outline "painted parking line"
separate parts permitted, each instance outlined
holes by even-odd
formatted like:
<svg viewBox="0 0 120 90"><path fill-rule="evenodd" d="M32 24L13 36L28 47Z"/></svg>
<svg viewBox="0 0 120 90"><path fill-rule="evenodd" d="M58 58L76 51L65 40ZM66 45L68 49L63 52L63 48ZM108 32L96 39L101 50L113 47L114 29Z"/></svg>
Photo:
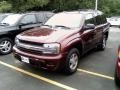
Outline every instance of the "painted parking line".
<svg viewBox="0 0 120 90"><path fill-rule="evenodd" d="M19 72L23 73L30 76L43 81L54 85L64 89L67 90L78 90L76 89L63 84L59 83L55 81L41 76L27 71L17 67L11 65L3 62L1 61L0 60L0 64L15 70Z"/></svg>
<svg viewBox="0 0 120 90"><path fill-rule="evenodd" d="M89 71L87 70L81 69L77 69L77 71L78 71L89 74L95 76L108 79L113 80L114 80L114 77L112 77L98 73Z"/></svg>

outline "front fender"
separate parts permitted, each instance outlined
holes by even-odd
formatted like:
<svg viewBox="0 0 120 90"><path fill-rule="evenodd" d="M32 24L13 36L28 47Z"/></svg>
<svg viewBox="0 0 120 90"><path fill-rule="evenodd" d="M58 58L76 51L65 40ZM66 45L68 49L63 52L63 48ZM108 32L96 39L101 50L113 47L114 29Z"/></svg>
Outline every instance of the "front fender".
<svg viewBox="0 0 120 90"><path fill-rule="evenodd" d="M65 44L64 43L64 48L63 46L61 50L63 51L61 52L65 52L68 53L71 48L76 47L74 48L79 48L83 50L83 43L81 38L76 38L71 40Z"/></svg>

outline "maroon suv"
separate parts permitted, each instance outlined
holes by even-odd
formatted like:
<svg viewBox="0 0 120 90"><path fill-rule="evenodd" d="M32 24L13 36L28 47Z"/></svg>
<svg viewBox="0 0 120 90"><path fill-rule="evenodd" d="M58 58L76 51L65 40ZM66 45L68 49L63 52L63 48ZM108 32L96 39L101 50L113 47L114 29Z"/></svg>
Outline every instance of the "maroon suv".
<svg viewBox="0 0 120 90"><path fill-rule="evenodd" d="M13 49L15 58L23 62L25 62L35 66L39 66L39 67L47 69L54 70L62 68L66 73L70 74L74 73L77 69L78 63L80 59L81 55L85 54L87 52L92 49L96 47L99 49L104 50L106 46L106 42L108 38L110 24L106 22L106 19L102 12L98 11L90 10L84 10L86 11L82 11L62 12L55 15L47 21L44 25L39 28L36 28L25 32L20 34L17 36L15 41L16 43Z"/></svg>
<svg viewBox="0 0 120 90"><path fill-rule="evenodd" d="M116 64L115 73L115 80L116 84L120 86L120 47L119 45L118 52L118 59Z"/></svg>

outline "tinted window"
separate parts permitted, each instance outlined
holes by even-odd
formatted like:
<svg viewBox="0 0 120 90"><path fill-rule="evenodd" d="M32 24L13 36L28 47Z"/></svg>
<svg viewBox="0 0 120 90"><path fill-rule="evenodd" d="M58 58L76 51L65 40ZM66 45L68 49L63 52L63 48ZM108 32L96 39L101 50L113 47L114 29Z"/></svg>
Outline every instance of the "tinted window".
<svg viewBox="0 0 120 90"><path fill-rule="evenodd" d="M102 24L102 20L100 19L102 19L100 15L95 17L96 21L96 25L98 25Z"/></svg>
<svg viewBox="0 0 120 90"><path fill-rule="evenodd" d="M45 23L48 19L54 15L54 13L48 12L40 12L42 13L38 13L37 16L39 22L41 22Z"/></svg>
<svg viewBox="0 0 120 90"><path fill-rule="evenodd" d="M106 23L106 19L104 15L98 15L100 16L96 16L96 25L98 25Z"/></svg>
<svg viewBox="0 0 120 90"><path fill-rule="evenodd" d="M44 16L45 17L43 13L38 13L37 16L39 22L45 22Z"/></svg>
<svg viewBox="0 0 120 90"><path fill-rule="evenodd" d="M100 16L102 17L102 22L103 24L107 22L106 17L105 15Z"/></svg>
<svg viewBox="0 0 120 90"><path fill-rule="evenodd" d="M95 20L92 14L87 14L86 16L85 25L90 24L95 24Z"/></svg>
<svg viewBox="0 0 120 90"><path fill-rule="evenodd" d="M26 24L30 23L33 24L31 23L36 23L36 20L35 15L27 15L23 17L20 23Z"/></svg>

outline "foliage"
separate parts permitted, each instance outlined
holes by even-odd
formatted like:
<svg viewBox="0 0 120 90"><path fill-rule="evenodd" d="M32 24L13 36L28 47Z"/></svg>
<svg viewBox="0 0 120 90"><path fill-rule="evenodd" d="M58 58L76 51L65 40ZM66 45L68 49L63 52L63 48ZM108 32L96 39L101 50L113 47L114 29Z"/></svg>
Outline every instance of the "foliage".
<svg viewBox="0 0 120 90"><path fill-rule="evenodd" d="M55 10L56 12L70 10L86 9L94 9L95 7L95 0L0 0L0 12L10 11L10 10L15 12L19 12L23 11L22 12L30 10L34 11L37 10ZM109 16L116 15L120 15L120 0L98 0L98 9L102 11L108 15Z"/></svg>
<svg viewBox="0 0 120 90"><path fill-rule="evenodd" d="M0 12L9 12L10 11L12 6L11 7L11 3L10 5L9 3L5 1L1 1L0 4Z"/></svg>
<svg viewBox="0 0 120 90"><path fill-rule="evenodd" d="M16 12L21 12L28 11L26 10L36 7L40 8L38 7L43 7L45 5L50 1L48 0L7 0L10 4L11 2L12 8L12 10Z"/></svg>
<svg viewBox="0 0 120 90"><path fill-rule="evenodd" d="M48 5L48 9L53 10L51 9L55 10L54 9L57 11L71 10L86 9L94 9L95 7L95 0L50 0L50 3ZM98 0L98 9L102 11L107 15L109 16L116 15L120 15L120 0Z"/></svg>
<svg viewBox="0 0 120 90"><path fill-rule="evenodd" d="M50 3L48 4L48 8L51 9L55 10L54 9L57 11L71 10L75 10L82 9L90 8L93 9L94 7L94 1L92 0L50 0Z"/></svg>

